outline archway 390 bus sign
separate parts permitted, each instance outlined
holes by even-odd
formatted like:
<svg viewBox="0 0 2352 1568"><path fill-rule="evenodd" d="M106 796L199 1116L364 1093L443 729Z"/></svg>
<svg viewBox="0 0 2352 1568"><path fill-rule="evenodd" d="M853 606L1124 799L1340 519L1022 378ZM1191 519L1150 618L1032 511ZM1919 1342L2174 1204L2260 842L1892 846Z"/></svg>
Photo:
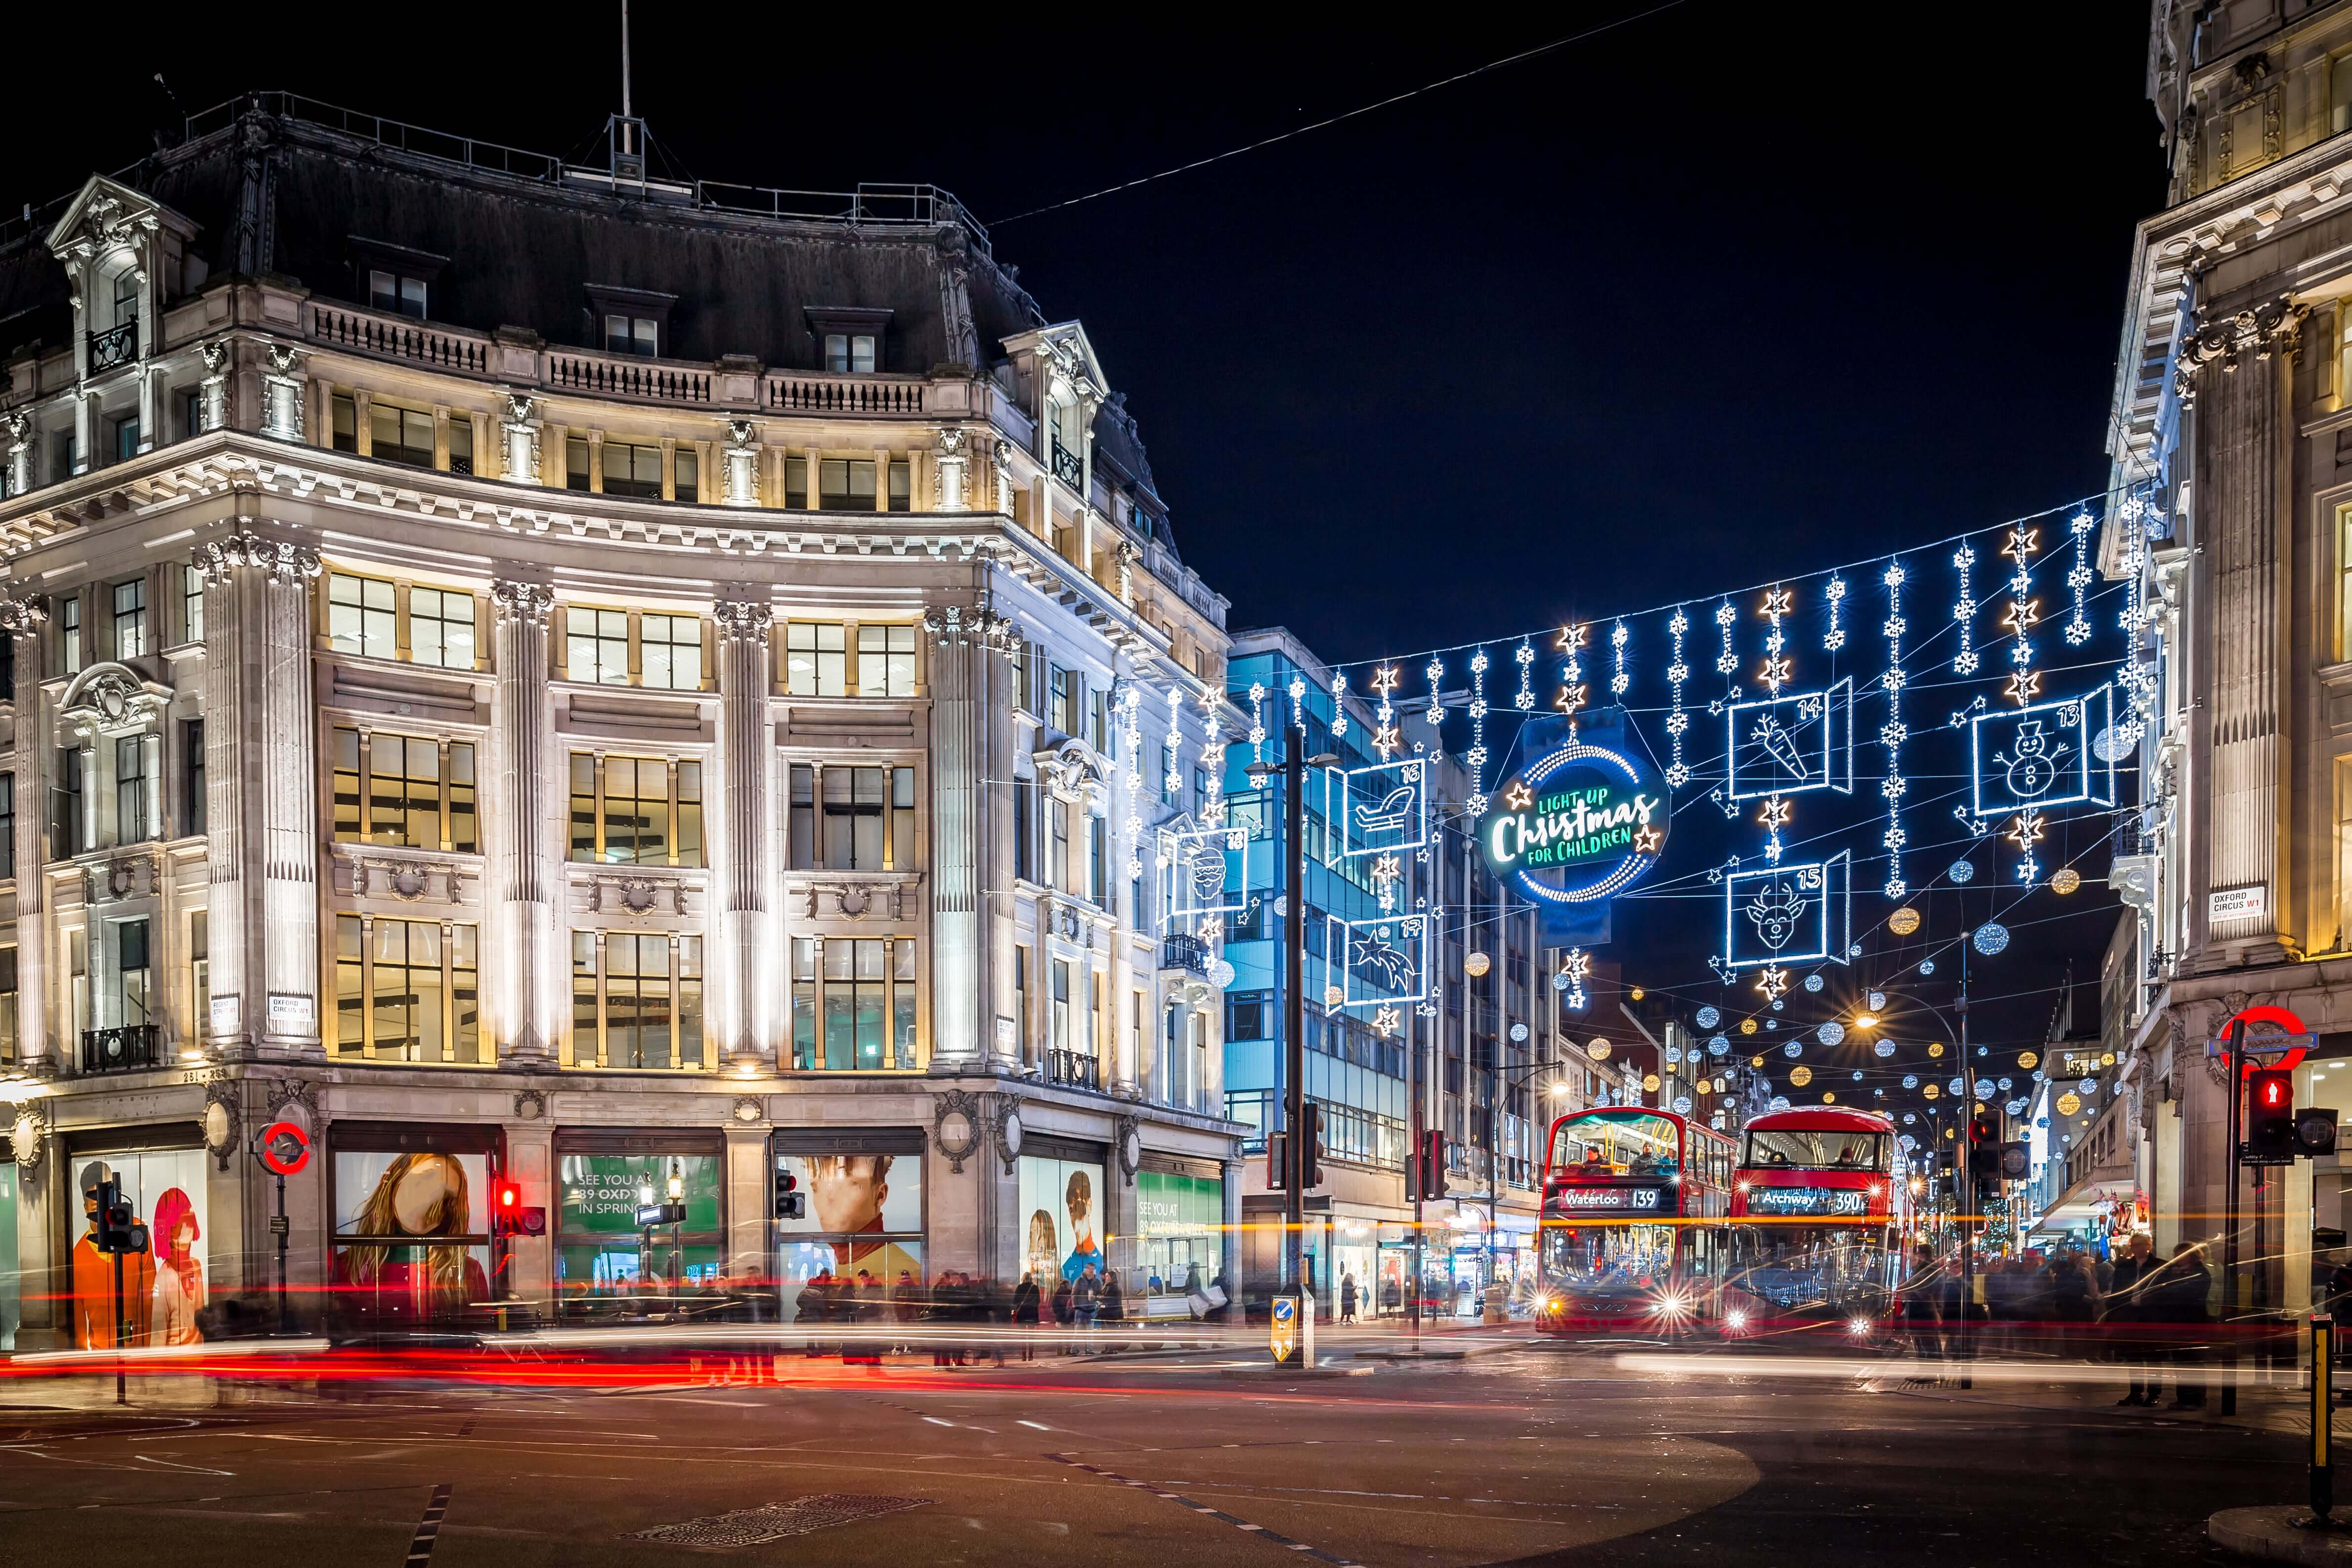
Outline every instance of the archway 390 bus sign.
<svg viewBox="0 0 2352 1568"><path fill-rule="evenodd" d="M1498 790L1478 828L1480 848L1489 868L1541 908L1589 904L1612 897L1654 867L1662 854L1671 818L1668 792L1644 762L1625 751L1572 741L1546 751Z"/></svg>

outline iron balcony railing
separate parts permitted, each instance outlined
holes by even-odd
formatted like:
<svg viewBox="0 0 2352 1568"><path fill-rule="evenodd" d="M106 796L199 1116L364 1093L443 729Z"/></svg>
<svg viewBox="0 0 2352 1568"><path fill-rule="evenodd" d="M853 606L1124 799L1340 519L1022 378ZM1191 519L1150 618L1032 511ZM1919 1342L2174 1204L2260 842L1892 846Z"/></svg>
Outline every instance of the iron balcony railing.
<svg viewBox="0 0 2352 1568"><path fill-rule="evenodd" d="M1197 936L1187 933L1173 933L1163 938L1160 968L1165 971L1181 971L1195 974L1205 975L1209 963L1209 944Z"/></svg>
<svg viewBox="0 0 2352 1568"><path fill-rule="evenodd" d="M132 363L138 358L138 324L135 319L105 331L90 332L89 340L89 373L93 375Z"/></svg>
<svg viewBox="0 0 2352 1568"><path fill-rule="evenodd" d="M79 1071L86 1076L152 1069L159 1064L160 1028L152 1023L81 1031Z"/></svg>
<svg viewBox="0 0 2352 1568"><path fill-rule="evenodd" d="M1084 469L1080 458L1057 439L1053 442L1051 457L1053 470L1056 477L1074 489L1079 488L1083 485Z"/></svg>
<svg viewBox="0 0 2352 1568"><path fill-rule="evenodd" d="M1094 1056L1067 1050L1051 1050L1046 1055L1046 1077L1048 1081L1055 1084L1095 1089L1100 1089L1099 1062Z"/></svg>

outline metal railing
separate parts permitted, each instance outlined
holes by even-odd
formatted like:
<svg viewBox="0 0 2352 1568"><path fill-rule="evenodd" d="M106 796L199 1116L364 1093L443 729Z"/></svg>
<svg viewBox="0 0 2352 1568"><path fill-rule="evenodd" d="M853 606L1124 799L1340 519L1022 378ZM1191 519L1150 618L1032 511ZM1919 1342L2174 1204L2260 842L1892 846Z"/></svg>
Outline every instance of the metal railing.
<svg viewBox="0 0 2352 1568"><path fill-rule="evenodd" d="M88 373L93 375L132 363L138 358L138 324L135 319L105 331L89 332L88 346Z"/></svg>
<svg viewBox="0 0 2352 1568"><path fill-rule="evenodd" d="M805 191L699 180L650 178L635 169L619 174L569 164L559 156L409 124L281 90L244 94L184 119L184 140L191 141L227 130L244 114L255 112L318 126L373 144L483 172L538 184L559 184L583 175L617 195L648 190L699 208L782 219L836 223L851 226L923 227L958 224L986 251L990 245L987 230L950 193L923 183L861 183L848 192Z"/></svg>
<svg viewBox="0 0 2352 1568"><path fill-rule="evenodd" d="M1048 1050L1045 1058L1045 1076L1049 1083L1095 1089L1100 1089L1099 1061L1095 1056L1066 1050Z"/></svg>
<svg viewBox="0 0 2352 1568"><path fill-rule="evenodd" d="M160 1030L153 1023L85 1030L81 1032L79 1071L86 1076L152 1069L160 1064Z"/></svg>
<svg viewBox="0 0 2352 1568"><path fill-rule="evenodd" d="M1053 443L1051 455L1053 470L1056 477L1074 489L1082 488L1084 478L1084 466L1078 456L1072 452L1056 438Z"/></svg>
<svg viewBox="0 0 2352 1568"><path fill-rule="evenodd" d="M1209 962L1209 945L1199 937L1187 933L1175 933L1163 938L1160 964L1162 971L1179 971L1205 975Z"/></svg>

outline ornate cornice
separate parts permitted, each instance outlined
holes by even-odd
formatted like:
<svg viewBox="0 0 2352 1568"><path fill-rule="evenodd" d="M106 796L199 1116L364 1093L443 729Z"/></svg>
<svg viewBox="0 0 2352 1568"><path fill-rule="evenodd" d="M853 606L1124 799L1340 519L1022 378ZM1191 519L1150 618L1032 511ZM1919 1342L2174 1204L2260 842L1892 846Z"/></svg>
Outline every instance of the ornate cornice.
<svg viewBox="0 0 2352 1568"><path fill-rule="evenodd" d="M953 605L925 610L921 624L940 647L978 647L1010 655L1017 649L1022 640L1018 623L984 606L971 608Z"/></svg>
<svg viewBox="0 0 2352 1568"><path fill-rule="evenodd" d="M272 583L287 583L318 577L323 569L319 555L310 548L240 531L225 540L209 542L199 548L194 563L207 583L225 583L238 569L257 569L265 573Z"/></svg>
<svg viewBox="0 0 2352 1568"><path fill-rule="evenodd" d="M0 633L17 641L36 635L48 618L46 604L37 598L19 597L11 595L0 595Z"/></svg>
<svg viewBox="0 0 2352 1568"><path fill-rule="evenodd" d="M533 626L543 627L548 624L555 601L552 590L545 584L502 579L493 582L489 597L502 616L522 618Z"/></svg>
<svg viewBox="0 0 2352 1568"><path fill-rule="evenodd" d="M2274 299L2217 321L2203 323L2183 342L2177 362L2176 390L2184 406L2192 404L2200 372L2217 363L2224 374L2234 374L2250 356L2256 362L2267 361L2274 352L2284 350L2291 362L2300 355L2304 325L2311 308L2284 293Z"/></svg>

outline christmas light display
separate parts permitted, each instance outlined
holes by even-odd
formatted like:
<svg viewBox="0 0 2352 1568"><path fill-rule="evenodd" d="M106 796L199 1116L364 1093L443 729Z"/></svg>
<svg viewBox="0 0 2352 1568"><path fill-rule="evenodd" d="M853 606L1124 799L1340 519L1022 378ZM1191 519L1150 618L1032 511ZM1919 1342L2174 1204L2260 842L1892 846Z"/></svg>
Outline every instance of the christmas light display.
<svg viewBox="0 0 2352 1568"><path fill-rule="evenodd" d="M1958 647L1952 665L1953 671L1964 676L1975 674L1979 666L1979 658L1973 646L1973 619L1978 607L1972 594L1970 573L1977 558L1973 546L1965 543L1950 557L1958 577L1958 595L1951 613L1958 630Z"/></svg>
<svg viewBox="0 0 2352 1568"><path fill-rule="evenodd" d="M1900 770L1900 752L1908 731L1902 720L1902 694L1906 679L1902 660L1902 641L1907 626L1902 614L1902 589L1907 575L1899 562L1891 563L1881 575L1889 595L1889 612L1883 629L1888 645L1888 665L1881 681L1889 705L1887 719L1881 731L1881 742L1886 752L1886 777L1881 783L1881 792L1887 803L1887 825L1881 841L1887 853L1887 872L1883 889L1887 899L1899 901L1908 891L1902 872L1902 853L1907 836L1902 825L1901 804L1908 786Z"/></svg>
<svg viewBox="0 0 2352 1568"><path fill-rule="evenodd" d="M1684 708L1684 688L1690 673L1684 656L1684 640L1691 624L1683 607L1678 605L1667 624L1672 641L1672 653L1667 673L1672 697L1665 726L1670 740L1671 759L1664 777L1670 788L1678 790L1687 784L1692 773L1684 758L1684 737L1690 721Z"/></svg>
<svg viewBox="0 0 2352 1568"><path fill-rule="evenodd" d="M2086 594L2095 575L2089 560L2090 542L2095 521L2087 509L2077 512L2069 524L2074 544L2074 560L2065 579L2072 595L2072 613L2063 628L2063 637L2070 647L2079 647L2092 637L2092 628L2086 611Z"/></svg>

